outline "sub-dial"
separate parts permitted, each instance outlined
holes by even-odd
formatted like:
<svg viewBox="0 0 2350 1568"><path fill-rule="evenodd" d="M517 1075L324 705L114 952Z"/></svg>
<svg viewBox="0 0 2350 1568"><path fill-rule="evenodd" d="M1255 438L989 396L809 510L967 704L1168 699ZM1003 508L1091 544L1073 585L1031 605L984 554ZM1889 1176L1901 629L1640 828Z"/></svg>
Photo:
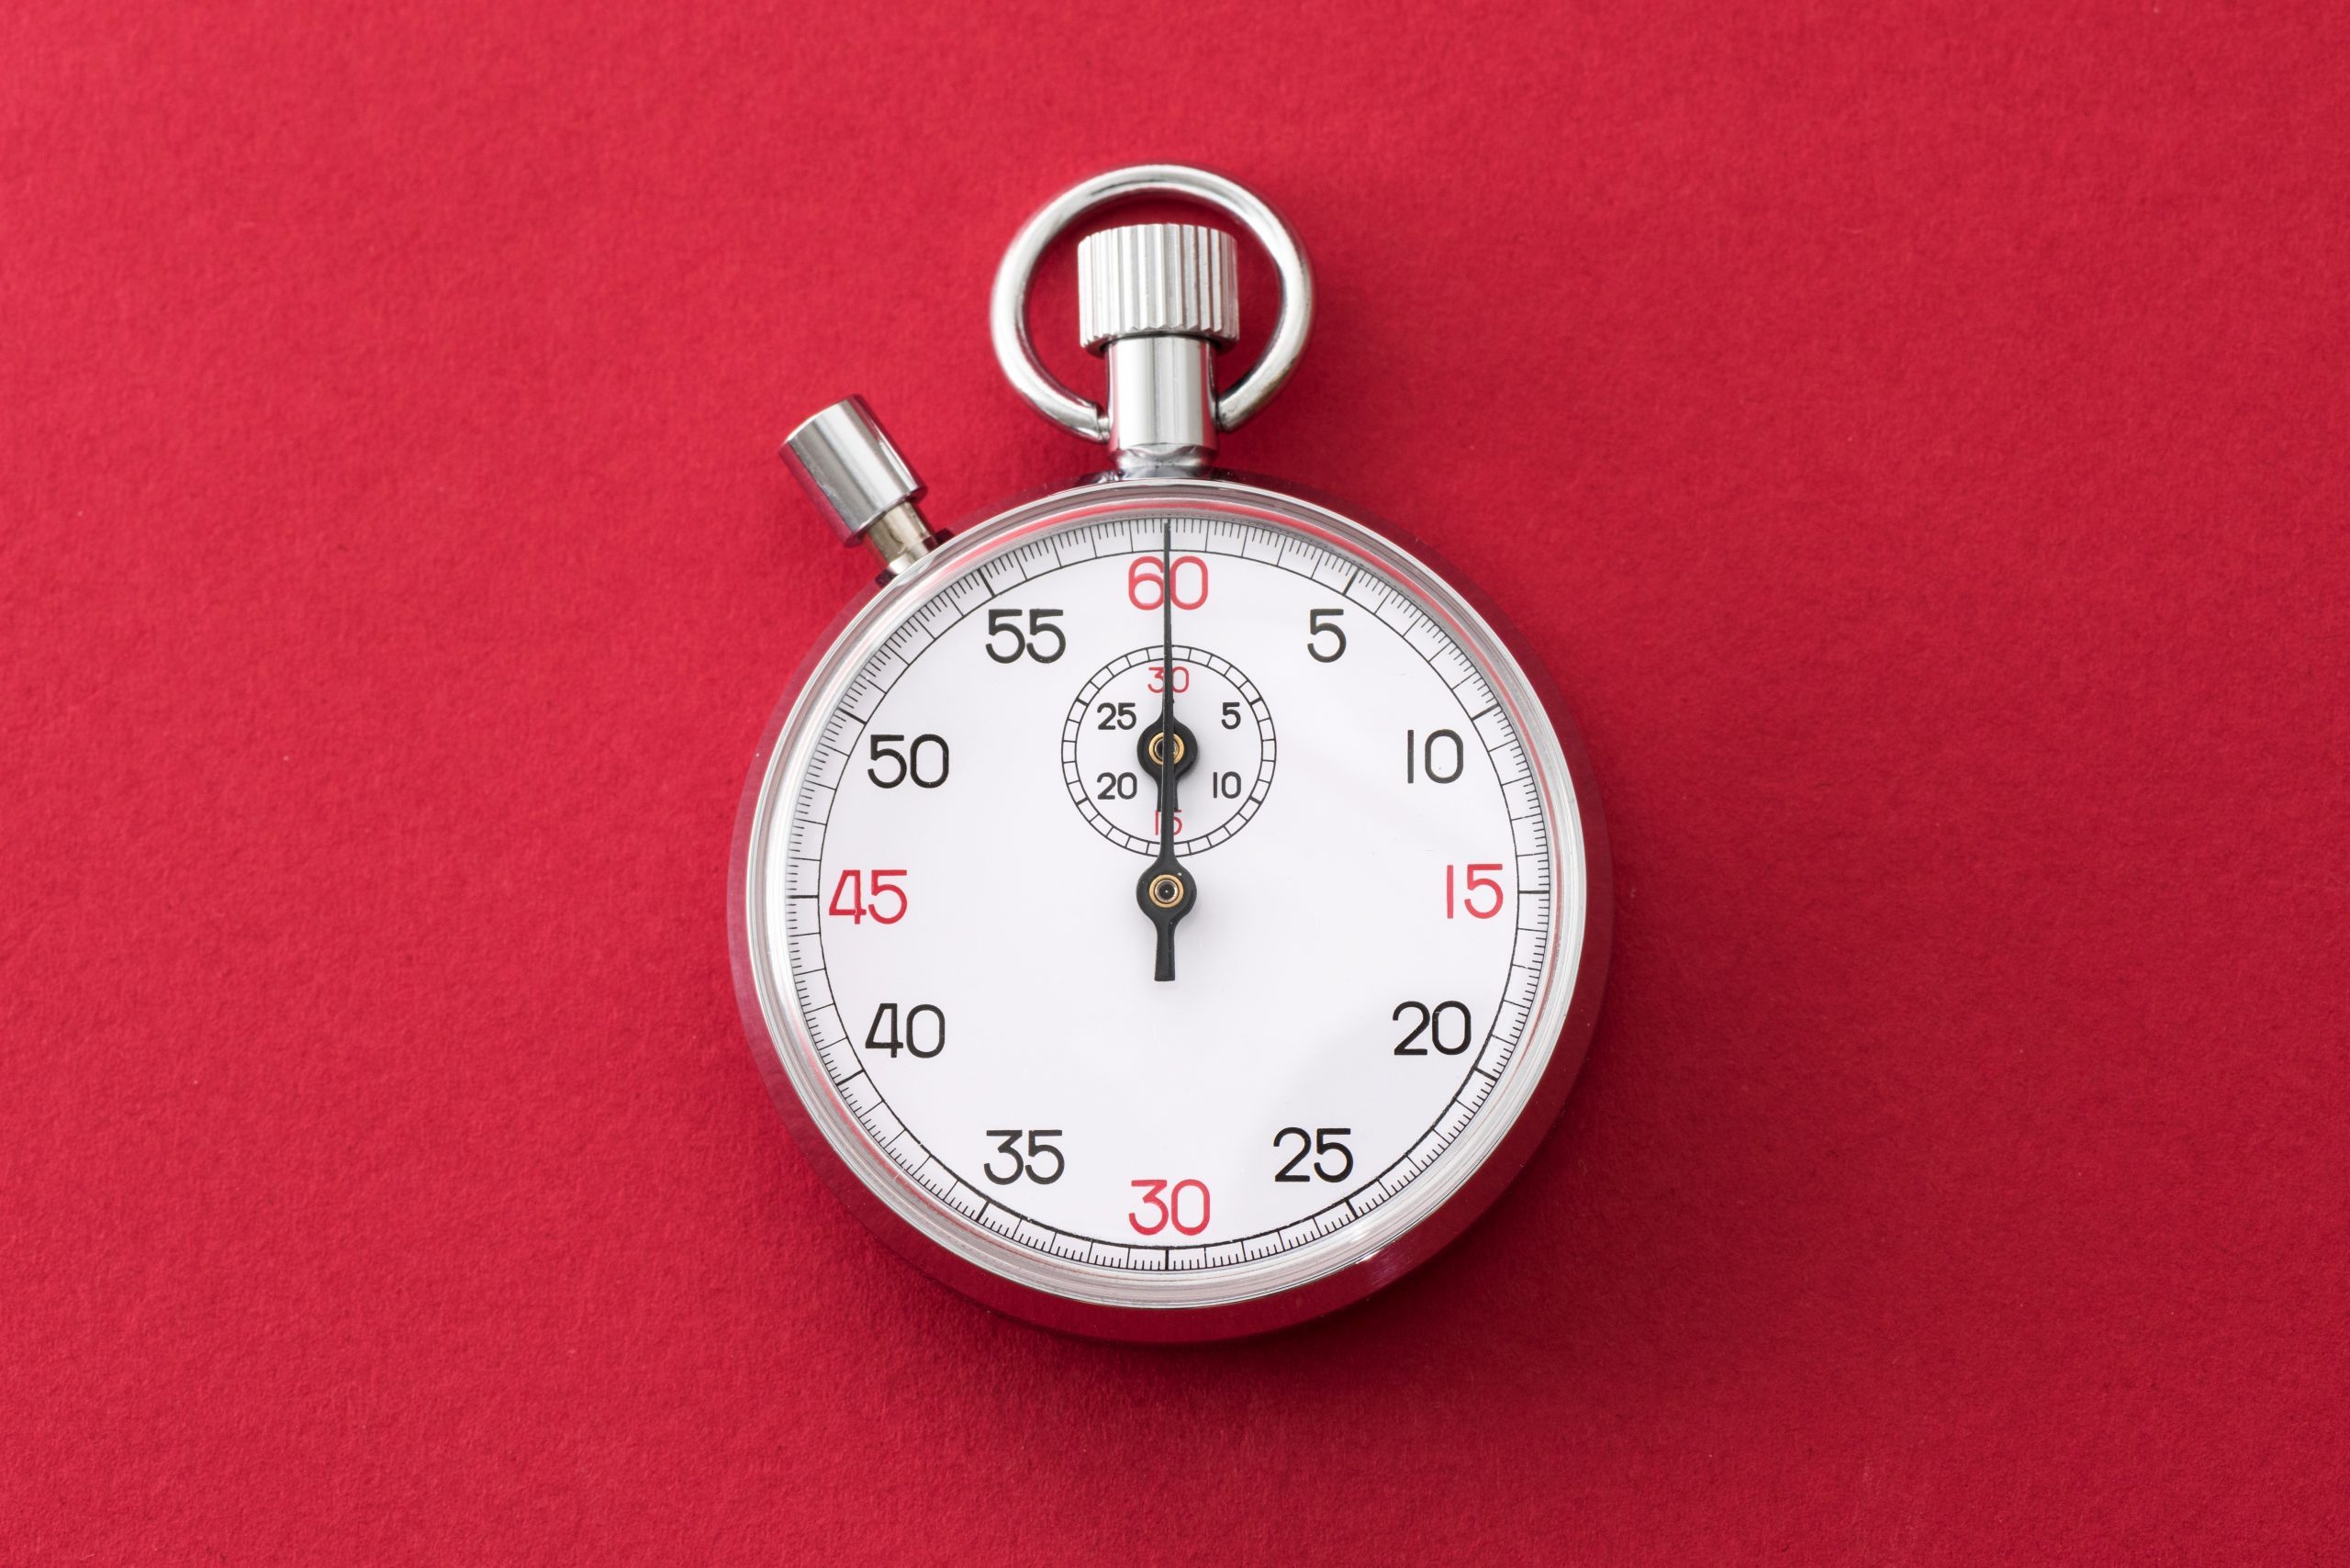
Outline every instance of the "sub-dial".
<svg viewBox="0 0 2350 1568"><path fill-rule="evenodd" d="M1093 675L1080 692L1065 722L1061 751L1066 787L1081 813L1104 837L1139 855L1157 856L1160 850L1158 797L1161 712L1169 682L1173 685L1174 703L1175 851L1193 855L1225 842L1254 816L1272 781L1277 746L1270 710L1253 683L1229 661L1200 648L1176 644L1171 665L1162 645L1153 644L1114 658Z"/></svg>

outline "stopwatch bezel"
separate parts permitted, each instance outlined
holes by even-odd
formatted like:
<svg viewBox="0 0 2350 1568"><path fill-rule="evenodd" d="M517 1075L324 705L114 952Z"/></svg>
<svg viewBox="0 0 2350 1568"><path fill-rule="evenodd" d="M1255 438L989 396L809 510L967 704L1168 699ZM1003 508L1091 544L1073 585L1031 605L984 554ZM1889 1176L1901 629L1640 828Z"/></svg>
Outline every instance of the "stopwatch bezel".
<svg viewBox="0 0 2350 1568"><path fill-rule="evenodd" d="M1047 491L996 512L846 609L801 666L770 719L746 783L730 862L730 934L738 1001L755 1061L797 1144L838 1197L890 1248L923 1271L989 1305L1054 1329L1127 1341L1194 1341L1268 1331L1317 1316L1369 1294L1424 1261L1464 1229L1515 1177L1556 1119L1586 1055L1605 984L1613 892L1603 820L1580 741L1542 666L1504 619L1410 538L1291 488L1221 472L1201 477L1100 477ZM1530 1083L1511 1074L1517 1106L1488 1105L1460 1136L1467 1140L1499 1112L1505 1123L1457 1157L1469 1162L1459 1174L1431 1170L1379 1209L1321 1240L1192 1282L1210 1286L1298 1272L1302 1261L1320 1265L1302 1279L1196 1301L1165 1301L1169 1279L1048 1258L960 1221L871 1146L830 1091L798 1010L787 1005L788 977L771 973L766 956L760 870L782 792L775 786L805 726L830 710L826 699L896 627L895 609L1016 536L1082 521L1087 514L1156 509L1240 514L1316 536L1369 561L1450 622L1452 634L1483 667L1488 647L1505 656L1487 672L1519 730L1555 833L1573 821L1583 867L1583 929L1571 989L1561 985L1558 953L1545 975L1520 1051L1548 1050ZM1413 1189L1434 1178L1438 1184L1416 1200Z"/></svg>

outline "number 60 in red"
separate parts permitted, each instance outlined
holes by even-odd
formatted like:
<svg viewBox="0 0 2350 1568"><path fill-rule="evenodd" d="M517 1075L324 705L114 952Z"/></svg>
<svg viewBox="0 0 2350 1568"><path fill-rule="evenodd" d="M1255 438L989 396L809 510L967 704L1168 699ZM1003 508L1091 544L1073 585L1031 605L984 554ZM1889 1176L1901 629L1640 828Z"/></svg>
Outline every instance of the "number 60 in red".
<svg viewBox="0 0 2350 1568"><path fill-rule="evenodd" d="M1157 555L1139 555L1130 566L1128 577L1129 599L1136 609L1147 610L1159 609L1165 601L1170 581L1175 609L1189 610L1203 606L1209 590L1207 564L1199 555L1174 556L1170 567L1163 568ZM1187 580L1187 567L1192 575Z"/></svg>

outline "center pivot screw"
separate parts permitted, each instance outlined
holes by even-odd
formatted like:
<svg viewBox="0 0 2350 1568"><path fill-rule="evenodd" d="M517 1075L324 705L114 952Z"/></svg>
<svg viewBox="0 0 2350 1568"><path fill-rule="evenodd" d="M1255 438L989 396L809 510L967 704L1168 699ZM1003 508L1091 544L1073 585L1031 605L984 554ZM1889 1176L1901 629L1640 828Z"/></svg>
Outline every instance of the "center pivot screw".
<svg viewBox="0 0 2350 1568"><path fill-rule="evenodd" d="M1179 778L1189 772L1196 763L1197 748L1195 738L1188 727L1180 721L1172 722L1173 747L1172 771ZM1155 778L1163 759L1165 731L1155 722L1144 731L1137 740L1137 756L1141 766Z"/></svg>

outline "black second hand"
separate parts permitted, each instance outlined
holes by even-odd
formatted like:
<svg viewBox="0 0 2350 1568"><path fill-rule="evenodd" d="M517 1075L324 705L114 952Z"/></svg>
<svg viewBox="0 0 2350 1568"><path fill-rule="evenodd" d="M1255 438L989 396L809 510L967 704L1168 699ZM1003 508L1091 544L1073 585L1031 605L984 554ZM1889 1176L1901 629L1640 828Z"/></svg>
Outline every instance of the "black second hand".
<svg viewBox="0 0 2350 1568"><path fill-rule="evenodd" d="M1158 982L1174 980L1174 928L1193 904L1197 885L1174 854L1175 826L1174 783L1181 741L1174 723L1173 596L1170 514L1162 532L1162 663L1159 671L1162 688L1162 711L1152 744L1158 770L1159 853L1137 884L1137 902L1156 930L1154 978Z"/></svg>

